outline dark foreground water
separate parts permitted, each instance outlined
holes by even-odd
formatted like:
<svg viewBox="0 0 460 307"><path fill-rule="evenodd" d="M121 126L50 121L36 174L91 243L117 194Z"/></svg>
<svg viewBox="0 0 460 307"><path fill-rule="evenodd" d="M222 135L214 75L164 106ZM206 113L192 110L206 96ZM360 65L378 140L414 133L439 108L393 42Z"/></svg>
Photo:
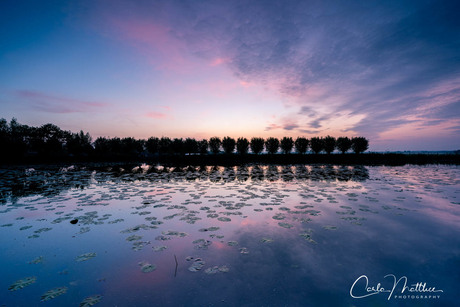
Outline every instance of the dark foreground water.
<svg viewBox="0 0 460 307"><path fill-rule="evenodd" d="M133 168L114 168L8 169L0 170L0 306L371 306L458 306L460 281L460 166L352 167L322 166L278 166L165 168L144 166Z"/></svg>

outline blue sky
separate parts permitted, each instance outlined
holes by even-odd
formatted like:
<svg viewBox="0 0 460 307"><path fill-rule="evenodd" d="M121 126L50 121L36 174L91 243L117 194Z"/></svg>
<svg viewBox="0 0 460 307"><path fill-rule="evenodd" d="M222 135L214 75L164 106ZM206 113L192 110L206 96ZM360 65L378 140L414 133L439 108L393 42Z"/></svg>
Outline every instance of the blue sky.
<svg viewBox="0 0 460 307"><path fill-rule="evenodd" d="M134 136L138 138L158 136L208 138L214 136L307 136L364 136L370 139L371 150L451 150L460 148L460 23L456 15L460 10L460 4L454 1L145 1L2 1L0 13L0 116L9 120L14 116L22 123L36 126L51 122L67 130L85 130L95 136Z"/></svg>

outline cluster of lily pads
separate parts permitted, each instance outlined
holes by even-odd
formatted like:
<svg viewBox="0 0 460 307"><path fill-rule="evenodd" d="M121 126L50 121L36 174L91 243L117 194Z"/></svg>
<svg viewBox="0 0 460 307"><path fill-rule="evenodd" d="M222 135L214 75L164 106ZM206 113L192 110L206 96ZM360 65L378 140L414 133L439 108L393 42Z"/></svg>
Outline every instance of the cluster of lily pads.
<svg viewBox="0 0 460 307"><path fill-rule="evenodd" d="M45 188L41 194L20 198L16 198L10 193L0 213L39 211L44 216L34 220L34 226L30 225L28 217L19 217L0 226L16 228L29 239L46 238L56 224L65 223L75 228L73 236L91 236L92 230L104 224L119 228L121 241L125 240L134 252L149 256L154 260L133 261L133 266L137 263L142 273L150 273L146 277L154 276L163 267L155 260L158 255L175 252L173 243L180 240L183 247L201 256L185 258L189 272L201 271L209 275L230 272L230 265L205 265L209 258L203 255L221 246L247 260L257 255L253 246L242 240L235 240L237 230L244 232L243 221L261 216L261 221L271 229L272 234L261 234L257 239L258 244L268 249L279 242L276 233L288 233L310 248L317 248L324 236L333 235L346 221L355 226L365 225L367 220L382 213L399 215L417 210L406 205L406 199L420 203L425 195L406 179L404 172L396 174L394 170L384 170L382 178L372 182L373 189L363 181L343 181L337 177L340 167L260 166L250 166L245 169L217 167L193 167L181 169L151 166L132 170L116 168L92 172L88 175L87 170L78 168L62 170L60 179L54 174L45 174L30 170L24 176L29 186L46 179L57 184L62 181L64 185L71 182L69 190L62 190L55 195ZM444 185L452 184L433 174L424 183L425 193L441 193ZM30 276L19 279L8 287L10 291L17 291L36 283L37 277ZM58 287L44 293L40 300L47 301L67 293L67 287ZM82 300L80 306L91 306L102 300L100 294ZM74 258L76 262L88 261L97 256L93 251L84 253ZM182 222L193 231L171 230L171 224L179 228ZM45 259L41 256L31 260L31 264L41 264ZM383 204L379 202L380 195L393 195ZM123 204L116 207L123 213L118 217L116 210L111 208L115 202ZM341 171L357 173L359 168L347 167ZM448 172L453 184L459 184L452 172ZM67 209L66 203L75 203L77 208ZM78 180L85 189L75 189ZM451 205L459 205L458 200L451 198ZM366 171L362 178L372 180ZM243 178L247 181L238 181L238 171ZM270 180L255 180L256 175ZM7 191L4 183L0 190ZM98 187L93 191L87 187ZM423 171L414 172L421 175Z"/></svg>

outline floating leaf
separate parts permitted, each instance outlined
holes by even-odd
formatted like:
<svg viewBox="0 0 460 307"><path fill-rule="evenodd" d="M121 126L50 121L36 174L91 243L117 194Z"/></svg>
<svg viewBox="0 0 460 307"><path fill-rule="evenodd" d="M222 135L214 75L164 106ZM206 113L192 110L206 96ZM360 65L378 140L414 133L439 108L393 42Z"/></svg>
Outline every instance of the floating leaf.
<svg viewBox="0 0 460 307"><path fill-rule="evenodd" d="M57 287L59 288L52 289L44 293L41 297L41 301L47 301L55 298L66 293L68 289L67 287Z"/></svg>
<svg viewBox="0 0 460 307"><path fill-rule="evenodd" d="M28 263L30 264L35 264L42 263L44 259L44 257L42 256L40 256L38 257L33 260Z"/></svg>
<svg viewBox="0 0 460 307"><path fill-rule="evenodd" d="M156 252L160 252L163 251L167 249L167 246L155 246L151 248Z"/></svg>
<svg viewBox="0 0 460 307"><path fill-rule="evenodd" d="M95 295L88 297L83 300L80 304L79 307L87 307L92 306L100 302L103 296L101 295Z"/></svg>
<svg viewBox="0 0 460 307"><path fill-rule="evenodd" d="M194 261L190 267L187 269L192 272L196 272L202 269L202 268L205 264L205 260L204 262L201 258L194 258L189 256L185 259L191 259L187 261Z"/></svg>
<svg viewBox="0 0 460 307"><path fill-rule="evenodd" d="M142 236L134 235L132 235L128 237L127 236L126 241L132 242L130 241L136 241L142 239Z"/></svg>
<svg viewBox="0 0 460 307"><path fill-rule="evenodd" d="M245 247L243 247L239 249L241 254L249 254L249 250Z"/></svg>
<svg viewBox="0 0 460 307"><path fill-rule="evenodd" d="M229 246L234 246L238 245L238 242L236 241L228 241L227 244Z"/></svg>
<svg viewBox="0 0 460 307"><path fill-rule="evenodd" d="M13 291L19 290L36 282L37 278L34 276L30 277L27 277L23 279L17 281L11 285L9 286L8 290Z"/></svg>
<svg viewBox="0 0 460 307"><path fill-rule="evenodd" d="M76 262L81 262L86 261L95 257L96 257L97 254L95 253L84 253L84 254L77 256L75 259Z"/></svg>
<svg viewBox="0 0 460 307"><path fill-rule="evenodd" d="M199 229L200 232L207 232L216 231L220 229L220 227L213 226L211 227Z"/></svg>
<svg viewBox="0 0 460 307"><path fill-rule="evenodd" d="M293 227L293 225L285 222L279 222L278 225L284 228L285 228L289 229Z"/></svg>
<svg viewBox="0 0 460 307"><path fill-rule="evenodd" d="M141 271L144 273L148 273L153 271L156 270L156 265L148 263L149 262L138 262L139 266L141 266Z"/></svg>

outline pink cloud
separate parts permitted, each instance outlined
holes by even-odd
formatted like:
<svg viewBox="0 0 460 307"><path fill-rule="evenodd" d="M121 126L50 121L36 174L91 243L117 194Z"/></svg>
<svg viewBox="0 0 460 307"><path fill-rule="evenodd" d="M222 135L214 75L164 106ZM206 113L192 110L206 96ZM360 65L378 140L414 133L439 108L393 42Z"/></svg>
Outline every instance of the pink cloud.
<svg viewBox="0 0 460 307"><path fill-rule="evenodd" d="M146 117L157 119L164 119L168 117L168 115L164 113L158 112L148 112L146 115Z"/></svg>
<svg viewBox="0 0 460 307"><path fill-rule="evenodd" d="M161 108L165 110L170 111L172 110L170 106L158 106Z"/></svg>
<svg viewBox="0 0 460 307"><path fill-rule="evenodd" d="M24 100L36 109L46 112L53 113L67 113L88 112L92 112L105 107L110 105L104 102L87 101L66 97L59 96L51 94L44 93L36 91L24 90L18 90L13 92L14 96L22 100Z"/></svg>
<svg viewBox="0 0 460 307"><path fill-rule="evenodd" d="M122 19L115 17L108 17L106 22L116 38L132 46L147 59L149 63L157 68L168 71L183 72L191 71L196 65L185 57L185 51L186 47L183 42L178 39L171 33L171 29L165 26L150 20Z"/></svg>
<svg viewBox="0 0 460 307"><path fill-rule="evenodd" d="M269 124L265 129L265 131L269 131L277 129L281 129L284 128L280 125L276 124Z"/></svg>
<svg viewBox="0 0 460 307"><path fill-rule="evenodd" d="M217 58L215 59L211 62L211 66L216 66L230 62L228 58Z"/></svg>

